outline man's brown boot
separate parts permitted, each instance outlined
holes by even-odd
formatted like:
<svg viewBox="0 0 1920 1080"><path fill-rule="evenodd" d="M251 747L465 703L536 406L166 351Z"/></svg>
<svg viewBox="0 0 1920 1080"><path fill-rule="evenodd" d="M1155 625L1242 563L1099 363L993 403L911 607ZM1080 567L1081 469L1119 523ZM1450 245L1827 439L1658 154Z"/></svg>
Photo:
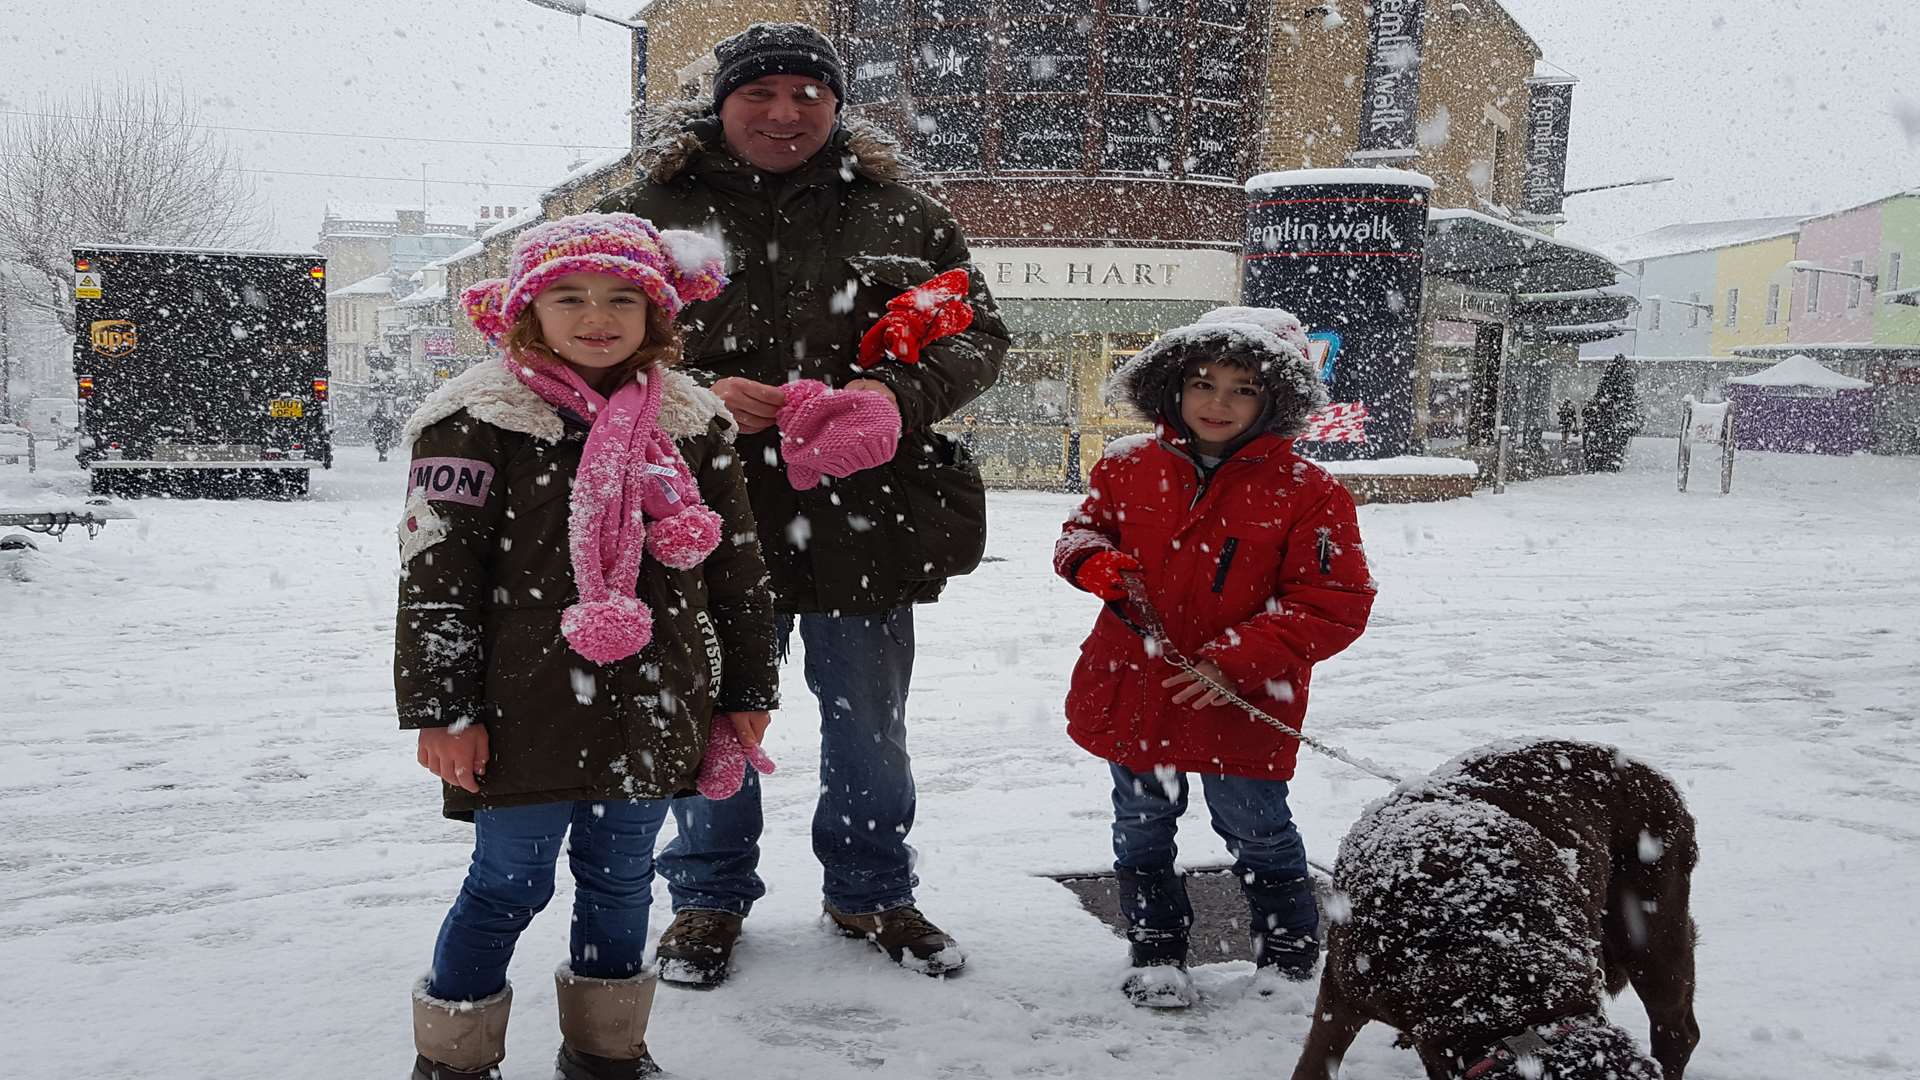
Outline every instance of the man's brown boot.
<svg viewBox="0 0 1920 1080"><path fill-rule="evenodd" d="M741 933L743 917L732 913L706 909L687 908L678 912L658 943L656 957L659 978L666 982L687 987L708 988L718 986L727 978L732 951Z"/></svg>
<svg viewBox="0 0 1920 1080"><path fill-rule="evenodd" d="M414 1034L417 1056L410 1080L496 1080L501 1075L496 1068L505 1056L505 1034L512 996L511 985L490 997L472 1002L445 1001L428 995L426 979L416 982L412 996Z"/></svg>
<svg viewBox="0 0 1920 1080"><path fill-rule="evenodd" d="M932 976L951 974L964 967L966 958L956 941L933 924L915 906L907 905L871 914L851 915L841 913L830 904L823 904L823 909L831 924L845 936L865 939L904 967Z"/></svg>

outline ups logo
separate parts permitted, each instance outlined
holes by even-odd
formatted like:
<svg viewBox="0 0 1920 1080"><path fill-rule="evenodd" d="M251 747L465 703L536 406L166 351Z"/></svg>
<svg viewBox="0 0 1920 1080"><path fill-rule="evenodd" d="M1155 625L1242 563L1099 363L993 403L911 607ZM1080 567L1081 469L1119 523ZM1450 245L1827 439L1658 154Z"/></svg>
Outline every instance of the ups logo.
<svg viewBox="0 0 1920 1080"><path fill-rule="evenodd" d="M120 357L134 352L138 344L137 331L134 323L126 320L100 320L91 323L91 347L94 352L107 357Z"/></svg>

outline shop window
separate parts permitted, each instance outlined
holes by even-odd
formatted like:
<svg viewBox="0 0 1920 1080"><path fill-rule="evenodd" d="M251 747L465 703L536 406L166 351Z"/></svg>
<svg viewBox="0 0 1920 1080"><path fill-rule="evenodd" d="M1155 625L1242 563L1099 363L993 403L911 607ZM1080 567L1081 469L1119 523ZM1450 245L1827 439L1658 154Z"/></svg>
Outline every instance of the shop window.
<svg viewBox="0 0 1920 1080"><path fill-rule="evenodd" d="M1848 293L1847 308L1856 309L1861 306L1864 282L1860 276L1848 278ZM1849 268L1853 275L1864 275L1864 261L1860 259L1854 259L1850 261Z"/></svg>
<svg viewBox="0 0 1920 1080"><path fill-rule="evenodd" d="M1194 39L1194 70L1193 97L1235 103L1242 101L1244 91L1242 87L1243 43L1237 36L1205 34Z"/></svg>
<svg viewBox="0 0 1920 1080"><path fill-rule="evenodd" d="M904 90L903 69L900 46L896 41L883 39L851 41L849 48L849 103L857 104L883 101L899 95Z"/></svg>
<svg viewBox="0 0 1920 1080"><path fill-rule="evenodd" d="M1701 314L1704 306L1701 301L1701 294L1693 291L1690 295L1689 314L1689 328L1697 328L1700 324Z"/></svg>
<svg viewBox="0 0 1920 1080"><path fill-rule="evenodd" d="M1005 88L1011 92L1083 93L1087 90L1090 45L1087 25L1080 22L1049 22L1045 23L1017 23L1008 27L1007 58L1005 70Z"/></svg>
<svg viewBox="0 0 1920 1080"><path fill-rule="evenodd" d="M919 21L935 23L957 21L986 20L990 17L990 0L919 0L917 13Z"/></svg>
<svg viewBox="0 0 1920 1080"><path fill-rule="evenodd" d="M856 30L894 30L906 19L906 0L855 0L853 15Z"/></svg>
<svg viewBox="0 0 1920 1080"><path fill-rule="evenodd" d="M1193 17L1207 22L1236 27L1245 26L1247 22L1248 0L1195 0L1193 7Z"/></svg>
<svg viewBox="0 0 1920 1080"><path fill-rule="evenodd" d="M914 118L911 142L914 157L923 168L933 173L978 171L984 168L985 123L981 109L973 102L928 103L919 107Z"/></svg>
<svg viewBox="0 0 1920 1080"><path fill-rule="evenodd" d="M1820 285L1823 275L1816 271L1806 273L1807 283L1807 294L1806 311L1810 314L1818 312Z"/></svg>
<svg viewBox="0 0 1920 1080"><path fill-rule="evenodd" d="M1078 170L1084 166L1085 151L1086 107L1084 100L1060 101L1027 99L1008 102L1002 123L1001 168L1021 170Z"/></svg>
<svg viewBox="0 0 1920 1080"><path fill-rule="evenodd" d="M1113 172L1166 173L1171 171L1174 133L1178 114L1166 106L1110 100L1106 108L1104 170Z"/></svg>
<svg viewBox="0 0 1920 1080"><path fill-rule="evenodd" d="M1647 329L1652 332L1661 330L1662 314L1662 302L1654 299L1648 309L1648 318Z"/></svg>
<svg viewBox="0 0 1920 1080"><path fill-rule="evenodd" d="M984 27L939 27L924 29L916 33L912 57L913 67L912 85L915 94L926 97L976 97L986 93L989 34Z"/></svg>
<svg viewBox="0 0 1920 1080"><path fill-rule="evenodd" d="M1115 21L1109 28L1102 59L1106 93L1172 96L1178 92L1181 67L1179 60L1180 30L1178 26L1156 23Z"/></svg>
<svg viewBox="0 0 1920 1080"><path fill-rule="evenodd" d="M1903 257L1901 252L1895 251L1888 254L1888 268L1883 288L1883 292L1892 292L1898 290L1901 284L1901 274Z"/></svg>
<svg viewBox="0 0 1920 1080"><path fill-rule="evenodd" d="M1186 171L1189 175L1238 179L1242 177L1242 165L1239 157L1241 116L1237 111L1195 108L1192 112Z"/></svg>
<svg viewBox="0 0 1920 1080"><path fill-rule="evenodd" d="M1731 288L1726 291L1725 301L1724 324L1725 328L1730 329L1737 328L1739 288Z"/></svg>
<svg viewBox="0 0 1920 1080"><path fill-rule="evenodd" d="M1770 326L1778 325L1780 310L1781 287L1778 283L1769 285L1765 316L1765 325Z"/></svg>

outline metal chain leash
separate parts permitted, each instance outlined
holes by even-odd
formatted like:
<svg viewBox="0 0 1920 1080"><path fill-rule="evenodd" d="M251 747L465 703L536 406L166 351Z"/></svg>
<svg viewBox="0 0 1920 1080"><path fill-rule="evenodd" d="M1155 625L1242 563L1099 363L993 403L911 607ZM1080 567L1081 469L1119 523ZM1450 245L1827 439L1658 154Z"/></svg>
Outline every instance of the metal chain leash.
<svg viewBox="0 0 1920 1080"><path fill-rule="evenodd" d="M1200 670L1173 645L1166 632L1163 620L1149 598L1143 576L1138 571L1126 571L1119 576L1127 594L1127 601L1140 619L1138 625L1121 613L1121 619L1148 642L1149 650L1175 667L1193 676L1195 680L1212 692L1250 715L1316 751L1392 784L1399 784L1403 778L1380 765L1291 727L1240 696L1234 689L1215 680Z"/></svg>

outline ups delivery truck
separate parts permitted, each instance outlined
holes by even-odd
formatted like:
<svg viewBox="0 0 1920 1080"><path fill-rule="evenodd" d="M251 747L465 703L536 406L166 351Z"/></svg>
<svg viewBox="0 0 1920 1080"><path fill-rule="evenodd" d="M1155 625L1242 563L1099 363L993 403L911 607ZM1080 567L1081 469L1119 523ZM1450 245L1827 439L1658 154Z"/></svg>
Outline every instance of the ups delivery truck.
<svg viewBox="0 0 1920 1080"><path fill-rule="evenodd" d="M76 316L75 374L81 413L78 458L96 494L307 495L311 470L331 467L325 261L317 255L96 245L73 248Z"/></svg>

